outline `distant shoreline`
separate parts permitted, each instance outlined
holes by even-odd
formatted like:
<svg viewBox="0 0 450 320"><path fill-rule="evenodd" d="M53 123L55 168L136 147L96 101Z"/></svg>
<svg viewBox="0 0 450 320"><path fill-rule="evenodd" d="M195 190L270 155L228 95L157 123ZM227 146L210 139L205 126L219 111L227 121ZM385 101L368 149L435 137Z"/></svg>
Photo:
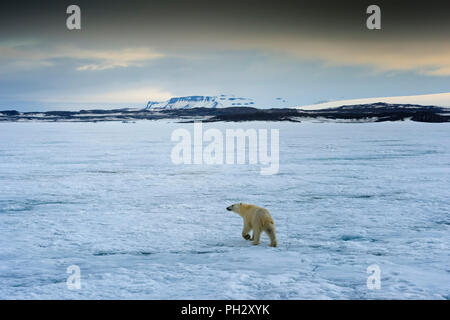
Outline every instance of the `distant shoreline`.
<svg viewBox="0 0 450 320"><path fill-rule="evenodd" d="M411 120L413 121L435 123L450 122L450 108L432 106L396 104L380 103L353 105L316 110L305 110L293 108L261 109L250 107L202 108L158 109L117 109L105 110L101 109L93 110L67 111L27 112L21 112L14 110L0 111L0 122L25 122L29 121L54 122L92 122L115 121L155 120L170 119L186 122L200 121L207 122L232 122L255 121L282 121L299 122L313 120L328 122L375 122Z"/></svg>

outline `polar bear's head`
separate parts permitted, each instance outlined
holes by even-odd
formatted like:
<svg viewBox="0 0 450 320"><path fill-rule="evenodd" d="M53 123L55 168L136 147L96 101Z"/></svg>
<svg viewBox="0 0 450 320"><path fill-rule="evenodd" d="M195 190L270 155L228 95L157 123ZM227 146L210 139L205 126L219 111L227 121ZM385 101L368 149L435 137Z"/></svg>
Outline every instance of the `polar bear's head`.
<svg viewBox="0 0 450 320"><path fill-rule="evenodd" d="M241 204L242 205L244 204L242 203L236 203L226 208L228 211L232 211L236 213L240 213Z"/></svg>

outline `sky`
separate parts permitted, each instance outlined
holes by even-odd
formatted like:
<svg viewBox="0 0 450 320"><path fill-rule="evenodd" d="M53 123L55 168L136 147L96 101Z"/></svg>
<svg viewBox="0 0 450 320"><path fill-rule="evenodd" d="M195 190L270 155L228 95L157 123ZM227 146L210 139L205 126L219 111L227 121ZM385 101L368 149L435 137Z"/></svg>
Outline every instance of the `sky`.
<svg viewBox="0 0 450 320"><path fill-rule="evenodd" d="M119 107L144 107L148 100L159 101L175 96L228 94L255 99L257 107L270 108L278 97L283 97L289 106L308 105L329 101L377 97L418 95L450 92L450 6L449 2L431 0L425 1L282 1L202 1L196 0L134 1L69 1L18 1L0 5L0 110L13 109L23 111L66 110ZM66 7L76 3L81 9L81 30L68 30L66 26ZM377 4L381 9L381 30L370 30L366 28L367 6Z"/></svg>

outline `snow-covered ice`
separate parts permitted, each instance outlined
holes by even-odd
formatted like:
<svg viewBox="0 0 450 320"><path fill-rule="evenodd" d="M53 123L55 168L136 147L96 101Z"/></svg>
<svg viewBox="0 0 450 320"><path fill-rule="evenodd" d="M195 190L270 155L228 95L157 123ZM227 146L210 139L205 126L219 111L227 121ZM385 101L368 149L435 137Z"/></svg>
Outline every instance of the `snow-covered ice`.
<svg viewBox="0 0 450 320"><path fill-rule="evenodd" d="M296 108L306 110L317 110L329 108L333 108L348 105L373 104L383 102L381 103L398 104L410 104L428 106L450 107L450 93L440 93L438 94L415 95L409 96L379 97L371 98L354 99L346 100L341 100L331 101L309 105L300 106Z"/></svg>
<svg viewBox="0 0 450 320"><path fill-rule="evenodd" d="M169 123L164 121L139 121L135 123L0 123L0 299L113 299L405 299L450 299L450 124L402 122L368 123L206 123L203 128L276 128L280 130L280 169L277 175L261 176L258 165L175 165L171 163L170 152L175 143L169 140L173 129L184 127L192 132L192 124ZM270 248L265 234L259 247L241 238L242 218L225 210L226 206L239 201L258 204L270 210L277 226L279 248ZM374 263L381 268L381 290L368 290L366 268ZM81 271L81 290L68 290L66 268L77 264Z"/></svg>

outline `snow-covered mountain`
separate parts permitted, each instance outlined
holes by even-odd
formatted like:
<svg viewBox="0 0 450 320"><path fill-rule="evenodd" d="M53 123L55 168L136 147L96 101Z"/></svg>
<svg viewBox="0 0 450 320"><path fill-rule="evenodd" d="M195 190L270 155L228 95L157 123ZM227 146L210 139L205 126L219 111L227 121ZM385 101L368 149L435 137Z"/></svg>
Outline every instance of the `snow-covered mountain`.
<svg viewBox="0 0 450 320"><path fill-rule="evenodd" d="M332 108L337 108L343 106L349 106L364 105L381 103L394 104L398 106L404 104L409 104L426 106L427 105L431 106L444 107L450 107L450 93L442 93L438 94L417 95L409 96L399 96L389 97L369 98L346 100L331 101L327 102L310 105L298 106L297 109L308 110L318 110Z"/></svg>
<svg viewBox="0 0 450 320"><path fill-rule="evenodd" d="M229 107L250 106L254 106L254 102L253 99L247 98L237 97L230 95L222 95L218 96L194 96L174 97L168 100L164 101L148 101L146 109L184 109L201 108L199 107L208 108L222 108Z"/></svg>
<svg viewBox="0 0 450 320"><path fill-rule="evenodd" d="M442 107L450 107L450 93L434 94L405 96L383 97L330 101L311 105L296 106L280 96L270 101L261 101L256 99L239 97L232 95L204 96L191 96L173 97L165 101L148 101L145 109L156 109L163 110L182 109L205 108L249 107L266 108L295 108L307 111L313 111L332 108L338 108L344 106L350 106L373 105L373 107L378 104L383 108L388 104L395 105L397 108L403 105L431 106Z"/></svg>

